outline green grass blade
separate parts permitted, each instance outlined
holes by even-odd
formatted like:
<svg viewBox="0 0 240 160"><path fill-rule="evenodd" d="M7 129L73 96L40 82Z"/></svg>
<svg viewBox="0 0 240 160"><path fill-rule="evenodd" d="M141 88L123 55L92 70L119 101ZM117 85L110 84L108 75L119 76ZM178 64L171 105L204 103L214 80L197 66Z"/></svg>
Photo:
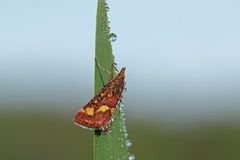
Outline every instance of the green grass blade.
<svg viewBox="0 0 240 160"><path fill-rule="evenodd" d="M95 63L95 95L100 91L103 86L103 84L99 73L99 69L105 85L114 74L114 57L112 53L112 48L111 44L107 12L106 5L106 0L98 0L97 14L96 25L96 46L95 55L97 62L101 67L98 67ZM100 136L94 135L94 160L105 160L114 159L123 160L127 160L129 156L129 153L127 145L127 133L123 113L119 107L114 116L114 120L108 133L102 133Z"/></svg>

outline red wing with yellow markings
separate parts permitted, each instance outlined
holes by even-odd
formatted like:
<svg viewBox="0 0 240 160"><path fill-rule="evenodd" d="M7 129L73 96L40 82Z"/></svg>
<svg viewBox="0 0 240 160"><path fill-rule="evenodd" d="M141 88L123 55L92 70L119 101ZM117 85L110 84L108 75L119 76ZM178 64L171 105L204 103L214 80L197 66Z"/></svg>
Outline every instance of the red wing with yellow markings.
<svg viewBox="0 0 240 160"><path fill-rule="evenodd" d="M74 121L74 123L85 128L94 129L99 129L105 132L110 128L110 122L118 104L120 98L124 89L125 72L125 68L122 68L120 72L109 82L108 82L102 90L82 108L80 110L75 116Z"/></svg>

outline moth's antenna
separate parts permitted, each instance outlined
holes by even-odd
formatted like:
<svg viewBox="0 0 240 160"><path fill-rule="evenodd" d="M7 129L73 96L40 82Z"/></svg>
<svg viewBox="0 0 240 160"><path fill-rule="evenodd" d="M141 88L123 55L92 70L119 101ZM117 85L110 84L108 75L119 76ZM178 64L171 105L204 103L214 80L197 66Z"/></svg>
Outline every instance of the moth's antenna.
<svg viewBox="0 0 240 160"><path fill-rule="evenodd" d="M105 86L103 78L101 74L99 66L97 62L97 59L95 57L95 61L99 75L102 82L103 86Z"/></svg>

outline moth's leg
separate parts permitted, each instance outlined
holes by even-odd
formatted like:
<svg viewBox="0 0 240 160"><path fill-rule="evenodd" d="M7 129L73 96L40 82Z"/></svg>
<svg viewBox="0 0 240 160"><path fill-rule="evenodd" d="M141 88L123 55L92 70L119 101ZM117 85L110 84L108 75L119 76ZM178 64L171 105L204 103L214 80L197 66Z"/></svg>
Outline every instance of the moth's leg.
<svg viewBox="0 0 240 160"><path fill-rule="evenodd" d="M119 73L119 70L117 68L117 63L114 62L113 65L114 70L118 73Z"/></svg>
<svg viewBox="0 0 240 160"><path fill-rule="evenodd" d="M113 77L113 72L110 71L101 66L97 61L96 57L95 60L95 61L100 77L103 84L103 86L105 86L102 75L101 74L100 68L101 69L106 72L109 76L109 80L111 80ZM113 64L113 68L116 69L114 63Z"/></svg>
<svg viewBox="0 0 240 160"><path fill-rule="evenodd" d="M98 63L95 57L95 63L97 67L96 67L98 71L101 81L103 85L104 87L105 85L102 75L100 71L100 68L102 68Z"/></svg>

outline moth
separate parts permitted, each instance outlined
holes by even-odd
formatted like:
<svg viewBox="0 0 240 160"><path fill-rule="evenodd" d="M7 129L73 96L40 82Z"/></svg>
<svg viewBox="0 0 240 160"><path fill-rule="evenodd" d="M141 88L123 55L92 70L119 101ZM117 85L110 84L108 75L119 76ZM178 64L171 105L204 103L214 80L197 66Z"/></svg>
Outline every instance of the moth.
<svg viewBox="0 0 240 160"><path fill-rule="evenodd" d="M101 131L106 132L109 130L111 123L110 125L113 116L117 108L118 104L123 92L125 83L125 67L120 70L120 71L116 76L105 85L99 93L95 96L84 106L77 113L74 118L74 123L84 128L92 129Z"/></svg>

